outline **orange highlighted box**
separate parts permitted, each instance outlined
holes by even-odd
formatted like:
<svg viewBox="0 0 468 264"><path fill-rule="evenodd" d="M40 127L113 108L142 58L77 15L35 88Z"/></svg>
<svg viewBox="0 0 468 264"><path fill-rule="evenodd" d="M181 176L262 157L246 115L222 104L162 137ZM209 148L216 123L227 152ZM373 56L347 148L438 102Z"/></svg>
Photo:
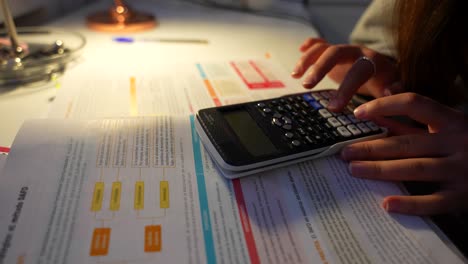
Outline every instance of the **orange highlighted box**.
<svg viewBox="0 0 468 264"><path fill-rule="evenodd" d="M93 234L92 241L90 251L90 256L105 256L108 254L109 248L110 237L111 229L109 228L95 228Z"/></svg>
<svg viewBox="0 0 468 264"><path fill-rule="evenodd" d="M161 250L161 243L162 245L161 236L161 226L159 225L151 225L145 227L145 252L160 252Z"/></svg>

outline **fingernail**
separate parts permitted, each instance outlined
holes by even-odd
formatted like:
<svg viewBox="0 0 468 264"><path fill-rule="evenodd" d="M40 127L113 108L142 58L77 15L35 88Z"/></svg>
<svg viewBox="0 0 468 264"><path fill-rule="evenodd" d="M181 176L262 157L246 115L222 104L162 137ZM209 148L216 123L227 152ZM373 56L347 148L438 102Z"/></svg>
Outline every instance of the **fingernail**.
<svg viewBox="0 0 468 264"><path fill-rule="evenodd" d="M388 212L399 212L400 210L400 206L398 200L394 200L388 201L390 200L384 200L382 204L382 207Z"/></svg>
<svg viewBox="0 0 468 264"><path fill-rule="evenodd" d="M355 109L354 110L353 112L355 117L361 119L367 118L366 117L366 111L367 105L365 104L363 104L361 105Z"/></svg>
<svg viewBox="0 0 468 264"><path fill-rule="evenodd" d="M306 78L303 83L304 86L311 87L315 86L317 82L316 78L313 73L312 71Z"/></svg>
<svg viewBox="0 0 468 264"><path fill-rule="evenodd" d="M392 91L391 93L390 89L386 88L385 90L384 88L384 96L391 96L392 95Z"/></svg>
<svg viewBox="0 0 468 264"><path fill-rule="evenodd" d="M366 171L366 167L362 163L358 162L350 162L348 166L349 172L350 172L352 176L357 177L362 177L364 176Z"/></svg>
<svg viewBox="0 0 468 264"><path fill-rule="evenodd" d="M332 110L336 110L338 107L338 100L335 98L331 98L333 99L330 99L328 106L329 109Z"/></svg>
<svg viewBox="0 0 468 264"><path fill-rule="evenodd" d="M296 76L300 74L301 70L301 67L300 66L296 66L292 72L291 74L292 76Z"/></svg>
<svg viewBox="0 0 468 264"><path fill-rule="evenodd" d="M355 155L355 149L353 147L347 146L348 147L344 147L341 152L341 158L345 160L349 160L353 155L354 153Z"/></svg>

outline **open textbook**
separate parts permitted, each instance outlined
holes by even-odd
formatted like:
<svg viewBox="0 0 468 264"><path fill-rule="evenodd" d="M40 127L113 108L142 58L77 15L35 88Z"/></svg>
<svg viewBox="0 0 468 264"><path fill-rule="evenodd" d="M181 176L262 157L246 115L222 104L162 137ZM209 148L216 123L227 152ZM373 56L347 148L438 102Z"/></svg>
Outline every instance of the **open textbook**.
<svg viewBox="0 0 468 264"><path fill-rule="evenodd" d="M194 131L193 117L155 116L151 117L96 120L48 120L28 121L21 129L13 145L0 181L0 263L396 263L461 263L466 260L422 218L388 213L379 207L383 196L402 193L396 184L353 178L348 174L346 164L333 156L231 181L221 177Z"/></svg>

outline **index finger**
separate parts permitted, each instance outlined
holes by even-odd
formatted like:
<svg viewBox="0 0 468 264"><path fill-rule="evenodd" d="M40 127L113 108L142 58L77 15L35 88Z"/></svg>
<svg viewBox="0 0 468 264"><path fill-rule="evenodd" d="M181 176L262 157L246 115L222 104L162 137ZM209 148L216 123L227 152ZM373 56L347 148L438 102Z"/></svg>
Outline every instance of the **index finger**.
<svg viewBox="0 0 468 264"><path fill-rule="evenodd" d="M383 116L407 116L414 120L424 124L428 124L435 128L449 128L458 122L459 122L462 117L461 113L441 104L429 98L413 93L404 93L375 99L357 107L354 111L354 115L360 119L370 119Z"/></svg>
<svg viewBox="0 0 468 264"><path fill-rule="evenodd" d="M366 83L370 78L374 76L376 71L374 63L368 59L358 59L351 67L346 74L338 90L336 95L330 102L328 108L332 111L340 111L350 101L352 97L362 85Z"/></svg>

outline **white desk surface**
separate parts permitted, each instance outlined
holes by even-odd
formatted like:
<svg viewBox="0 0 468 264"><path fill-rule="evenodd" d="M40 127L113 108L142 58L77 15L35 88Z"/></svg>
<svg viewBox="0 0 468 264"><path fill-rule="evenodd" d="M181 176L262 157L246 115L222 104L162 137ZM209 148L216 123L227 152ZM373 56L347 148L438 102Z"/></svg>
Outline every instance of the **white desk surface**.
<svg viewBox="0 0 468 264"><path fill-rule="evenodd" d="M110 70L117 67L121 70L131 69L137 65L163 65L168 62L173 63L188 61L214 59L225 59L243 57L261 57L268 53L287 70L292 70L300 54L298 47L306 37L317 36L317 32L311 27L297 22L205 7L186 2L170 0L149 1L139 0L131 2L134 9L147 11L155 14L158 20L158 27L141 33L125 34L105 33L95 32L85 28L85 16L94 11L108 8L108 1L101 2L85 7L70 15L51 22L49 26L64 28L70 30L78 31L86 37L87 43L81 55L81 63L85 63L92 70ZM10 146L17 132L24 120L32 118L46 118L56 92L53 83L36 88L21 88L10 90L0 90L0 146ZM147 43L141 48L129 50L124 43L116 49L109 47L117 45L111 41L114 36L129 36L137 38L186 38L205 39L209 41L207 45L193 44L175 44ZM335 83L327 79L320 83L319 87L336 87Z"/></svg>

